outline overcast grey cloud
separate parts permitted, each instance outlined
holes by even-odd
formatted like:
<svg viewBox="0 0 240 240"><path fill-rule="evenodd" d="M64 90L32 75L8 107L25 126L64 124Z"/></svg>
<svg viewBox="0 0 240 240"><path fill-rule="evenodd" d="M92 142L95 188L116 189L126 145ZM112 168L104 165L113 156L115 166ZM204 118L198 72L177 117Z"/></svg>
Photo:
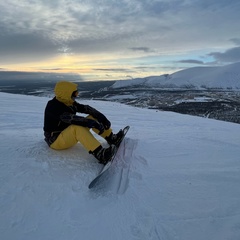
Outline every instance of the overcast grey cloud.
<svg viewBox="0 0 240 240"><path fill-rule="evenodd" d="M209 54L209 55L213 57L219 62L225 62L229 63L236 62L240 62L240 47L237 47L229 49L227 51L223 52L213 52Z"/></svg>
<svg viewBox="0 0 240 240"><path fill-rule="evenodd" d="M44 61L64 54L75 55L87 55L103 54L118 58L120 54L135 61L140 64L158 64L164 68L163 64L174 64L177 60L183 67L187 64L201 64L210 62L223 63L239 61L239 48L235 46L240 43L240 27L239 23L240 1L235 0L147 0L32 0L9 0L0 2L0 64L5 65L18 63ZM152 61L146 62L142 58L153 56Z"/></svg>
<svg viewBox="0 0 240 240"><path fill-rule="evenodd" d="M154 51L147 47L134 47L130 48L131 50L136 51L142 51L147 53L148 52L154 52Z"/></svg>
<svg viewBox="0 0 240 240"><path fill-rule="evenodd" d="M198 64L204 64L204 62L202 61L190 59L185 59L187 60L183 60L177 61L181 63L185 63Z"/></svg>
<svg viewBox="0 0 240 240"><path fill-rule="evenodd" d="M239 46L240 46L240 38L234 38L229 40L233 41L232 42Z"/></svg>

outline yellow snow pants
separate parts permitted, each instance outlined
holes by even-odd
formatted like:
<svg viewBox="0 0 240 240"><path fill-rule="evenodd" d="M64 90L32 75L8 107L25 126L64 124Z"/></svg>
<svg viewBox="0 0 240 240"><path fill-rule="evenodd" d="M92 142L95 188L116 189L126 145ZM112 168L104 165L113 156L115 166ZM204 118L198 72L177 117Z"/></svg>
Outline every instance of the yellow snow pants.
<svg viewBox="0 0 240 240"><path fill-rule="evenodd" d="M89 128L76 125L71 125L65 129L60 133L58 137L50 146L53 149L57 150L61 150L69 148L80 142L89 153L89 151L93 151L102 144L94 137ZM112 131L111 127L110 129L104 131L100 136L104 138L110 135ZM99 133L99 129L92 129L95 133ZM92 116L91 116L86 117L95 120Z"/></svg>

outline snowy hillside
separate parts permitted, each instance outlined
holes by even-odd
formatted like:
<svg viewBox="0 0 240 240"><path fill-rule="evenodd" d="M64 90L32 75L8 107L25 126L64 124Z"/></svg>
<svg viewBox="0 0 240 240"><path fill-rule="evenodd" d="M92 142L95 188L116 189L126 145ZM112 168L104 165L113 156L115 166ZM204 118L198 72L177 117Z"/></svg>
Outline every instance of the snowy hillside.
<svg viewBox="0 0 240 240"><path fill-rule="evenodd" d="M211 88L218 89L240 89L240 63L236 63L230 65L219 67L195 67L180 71L170 75L165 75L129 80L116 81L111 88L118 88L134 86L156 87L167 88L184 88L207 89Z"/></svg>
<svg viewBox="0 0 240 240"><path fill-rule="evenodd" d="M0 134L1 138L0 149L1 153L0 158L0 226L1 240L77 240L81 239L92 240L190 240L240 240L240 133L240 125L174 113L136 108L111 102L91 101L84 101L106 114L111 121L114 131L126 125L132 126L119 153L107 182L103 182L99 188L90 191L87 186L100 170L100 166L93 157L86 152L80 144L68 150L56 151L49 149L43 139L43 113L47 98L0 93Z"/></svg>

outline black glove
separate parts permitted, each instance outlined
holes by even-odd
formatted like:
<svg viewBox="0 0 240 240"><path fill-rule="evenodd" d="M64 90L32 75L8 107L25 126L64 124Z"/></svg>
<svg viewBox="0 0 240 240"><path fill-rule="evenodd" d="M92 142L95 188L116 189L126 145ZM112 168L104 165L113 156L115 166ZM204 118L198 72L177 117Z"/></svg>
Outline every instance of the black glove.
<svg viewBox="0 0 240 240"><path fill-rule="evenodd" d="M99 133L97 134L101 135L104 131L104 127L103 124L100 123L96 121L91 119L87 119L87 127L90 128L94 128L99 130Z"/></svg>
<svg viewBox="0 0 240 240"><path fill-rule="evenodd" d="M98 112L97 117L96 116L97 121L103 125L104 129L106 129L106 130L110 128L111 124L111 123L102 113Z"/></svg>
<svg viewBox="0 0 240 240"><path fill-rule="evenodd" d="M101 121L101 122L106 130L110 128L111 127L111 123L104 115L104 117Z"/></svg>
<svg viewBox="0 0 240 240"><path fill-rule="evenodd" d="M84 111L82 112L89 114L94 117L94 118L98 120L97 121L103 125L106 130L110 128L111 124L111 122L105 117L106 116L94 108L88 105L83 105L84 107ZM78 107L79 109L77 110L80 110L80 107ZM79 103L78 106L80 106Z"/></svg>

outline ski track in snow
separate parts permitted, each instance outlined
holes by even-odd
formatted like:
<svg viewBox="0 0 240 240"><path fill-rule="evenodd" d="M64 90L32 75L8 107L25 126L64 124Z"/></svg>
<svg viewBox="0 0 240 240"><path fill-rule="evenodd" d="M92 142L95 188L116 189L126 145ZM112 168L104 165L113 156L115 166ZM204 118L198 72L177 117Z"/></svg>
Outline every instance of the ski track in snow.
<svg viewBox="0 0 240 240"><path fill-rule="evenodd" d="M103 193L107 192L108 191L112 192L116 194L124 194L126 191L128 187L129 181L129 174L131 166L131 162L133 161L137 161L137 159L134 154L134 150L137 144L137 140L132 140L126 137L122 143L120 147L113 163L106 175L99 183L97 188L100 188ZM96 192L96 188L92 190L94 191L92 192Z"/></svg>

